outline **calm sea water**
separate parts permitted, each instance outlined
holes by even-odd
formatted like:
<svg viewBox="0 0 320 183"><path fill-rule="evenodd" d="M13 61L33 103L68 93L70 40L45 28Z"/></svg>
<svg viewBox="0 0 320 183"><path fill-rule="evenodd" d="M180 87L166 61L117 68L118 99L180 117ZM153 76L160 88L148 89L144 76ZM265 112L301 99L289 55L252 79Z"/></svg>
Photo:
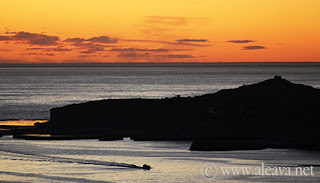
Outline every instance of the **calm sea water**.
<svg viewBox="0 0 320 183"><path fill-rule="evenodd" d="M151 142L115 141L105 142L94 140L54 141L25 141L5 136L0 139L0 182L249 182L318 182L320 178L320 156L318 152L296 150L292 149L286 150L269 149L257 151L201 152L192 152L188 151L191 142ZM108 98L155 98L172 97L176 95L187 96L192 96L215 92L221 89L237 87L241 85L255 83L272 77L277 74L293 82L311 85L320 89L320 64L213 64L183 65L156 65L108 65L84 67L76 66L61 67L56 66L46 67L39 66L35 67L0 66L0 119L48 119L50 108L68 104ZM289 176L285 175L271 176L234 175L224 176L220 167L246 167L257 168L263 164L269 167L306 167L312 165L316 166L312 175L306 176ZM213 163L218 169L217 176L212 179L206 179L203 175L204 167L208 167L208 163ZM150 171L125 167L126 163L138 165L149 164L154 168Z"/></svg>
<svg viewBox="0 0 320 183"><path fill-rule="evenodd" d="M150 64L134 65L106 65L86 67L77 66L59 67L55 66L47 67L10 67L0 66L0 120L17 119L49 119L49 110L52 108L74 103L79 103L87 101L114 98L157 98L172 97L176 95L187 96L194 96L208 93L212 93L225 88L234 88L244 84L250 84L271 78L276 74L280 75L293 82L301 83L311 85L320 89L320 64L311 63L307 64L202 64L154 65Z"/></svg>
<svg viewBox="0 0 320 183"><path fill-rule="evenodd" d="M220 167L248 167L254 169L262 166L263 162L265 167L291 167L293 172L294 167L314 165L320 165L320 157L319 153L295 150L283 150L269 149L258 151L203 152L191 152L187 150L190 146L190 142L160 142L106 141L88 140L66 141L27 141L14 139L3 136L0 140L0 182L109 182L210 182L315 182L319 182L320 178L320 168L315 166L314 175L302 176L287 176L283 175L273 176L231 175L224 175ZM213 163L218 169L217 176L212 179L206 179L203 175L203 167L206 167L207 163ZM139 169L122 167L120 163L134 164L139 165L148 164L154 167L149 171Z"/></svg>

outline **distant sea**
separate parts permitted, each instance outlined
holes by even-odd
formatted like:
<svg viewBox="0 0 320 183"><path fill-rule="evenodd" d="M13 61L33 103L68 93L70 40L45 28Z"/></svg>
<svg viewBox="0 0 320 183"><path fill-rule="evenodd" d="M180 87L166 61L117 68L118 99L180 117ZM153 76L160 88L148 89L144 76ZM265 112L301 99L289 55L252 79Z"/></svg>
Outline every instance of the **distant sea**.
<svg viewBox="0 0 320 183"><path fill-rule="evenodd" d="M271 78L275 75L279 75L293 82L305 84L320 88L320 63L210 63L192 63L174 63L150 64L138 64L28 64L24 65L6 64L0 64L0 120L36 119L49 119L49 112L51 108L63 106L69 104L78 103L95 100L125 98L157 98L174 97L175 95L188 96L194 96L216 92L221 89L234 88L246 84L250 84L262 81Z"/></svg>

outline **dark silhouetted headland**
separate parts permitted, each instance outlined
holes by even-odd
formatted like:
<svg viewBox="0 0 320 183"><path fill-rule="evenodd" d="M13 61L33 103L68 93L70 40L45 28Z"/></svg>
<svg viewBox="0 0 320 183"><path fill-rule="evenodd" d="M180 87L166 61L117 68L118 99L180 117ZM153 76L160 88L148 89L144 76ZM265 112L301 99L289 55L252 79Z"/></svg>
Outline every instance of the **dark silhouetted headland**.
<svg viewBox="0 0 320 183"><path fill-rule="evenodd" d="M97 138L101 140L115 140L129 137L134 140L193 140L190 150L239 150L273 148L286 148L319 149L318 134L320 90L312 87L300 84L295 84L279 76L275 77L256 84L242 86L238 88L222 90L216 93L193 97L179 97L160 99L112 99L75 104L52 109L50 119L46 124L39 127L49 129L51 136L54 137Z"/></svg>

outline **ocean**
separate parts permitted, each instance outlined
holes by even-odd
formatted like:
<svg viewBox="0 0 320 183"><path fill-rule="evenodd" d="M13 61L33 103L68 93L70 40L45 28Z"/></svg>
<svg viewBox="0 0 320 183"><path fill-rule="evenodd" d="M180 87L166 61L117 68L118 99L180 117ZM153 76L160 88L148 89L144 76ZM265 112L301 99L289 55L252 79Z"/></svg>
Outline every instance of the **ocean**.
<svg viewBox="0 0 320 183"><path fill-rule="evenodd" d="M0 120L19 119L49 119L50 109L54 107L58 107L70 104L96 100L116 98L158 98L173 97L177 95L184 96L194 96L216 92L221 89L234 88L246 84L250 84L262 81L271 78L275 75L279 75L293 82L306 84L320 89L320 64L314 63L257 63L251 64L247 63L229 64L224 63L208 64L188 64L95 64L87 66L85 65L26 65L22 67L19 65L0 65Z"/></svg>
<svg viewBox="0 0 320 183"><path fill-rule="evenodd" d="M81 140L51 141L29 141L14 139L7 137L2 137L0 140L0 182L97 182L184 182L285 182L319 182L320 176L320 156L318 152L296 150L294 149L272 149L248 151L204 152L190 152L188 149L191 142L137 142L128 140L118 141ZM284 174L272 175L251 175L258 172L254 169L262 166L263 163L265 167L290 167L293 175L289 176ZM230 175L223 174L221 167L246 167L252 169L249 175L241 173L234 175L230 172ZM134 168L123 167L122 163L140 165L147 164L152 166L151 171ZM312 176L310 170L306 171L306 175L295 174L294 168L298 167L305 168L305 167L316 166ZM208 172L208 177L203 170L208 164L214 167L218 168L216 176L213 177L214 173Z"/></svg>
<svg viewBox="0 0 320 183"><path fill-rule="evenodd" d="M0 182L249 182L318 182L320 177L320 156L318 152L289 149L270 149L250 151L205 152L189 152L190 142L140 142L128 140L115 141L82 140L48 141L28 141L5 136L0 138ZM320 64L314 63L254 63L228 64L224 63L210 64L102 64L80 65L76 64L58 65L0 65L0 121L26 119L36 120L49 119L50 108L94 100L124 98L161 98L179 96L194 96L215 92L222 89L233 88L262 81L271 78L275 75L279 75L293 82L310 85L316 88L320 88ZM246 167L250 169L249 174L243 175L243 173L224 175L223 167L230 167L237 168ZM280 167L276 175L256 174L259 167L272 167L270 171L274 174L273 168ZM153 168L149 171L130 167L131 164L141 166L145 163ZM281 166L292 169L291 175L285 174L279 175ZM295 169L304 170L307 175L298 172L294 175Z"/></svg>

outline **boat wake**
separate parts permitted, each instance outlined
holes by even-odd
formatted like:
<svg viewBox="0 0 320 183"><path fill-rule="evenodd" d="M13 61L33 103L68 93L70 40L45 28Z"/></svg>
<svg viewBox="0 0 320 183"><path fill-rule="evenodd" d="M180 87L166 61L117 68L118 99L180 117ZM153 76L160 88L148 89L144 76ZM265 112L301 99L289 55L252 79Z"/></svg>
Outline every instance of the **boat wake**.
<svg viewBox="0 0 320 183"><path fill-rule="evenodd" d="M134 164L121 163L115 162L111 162L95 160L78 159L72 158L68 158L52 156L31 154L18 152L8 151L1 149L0 148L1 155L0 159L14 160L27 161L55 162L60 163L72 163L88 165L110 166L120 167L124 168L128 168L145 169L143 166L139 166Z"/></svg>

